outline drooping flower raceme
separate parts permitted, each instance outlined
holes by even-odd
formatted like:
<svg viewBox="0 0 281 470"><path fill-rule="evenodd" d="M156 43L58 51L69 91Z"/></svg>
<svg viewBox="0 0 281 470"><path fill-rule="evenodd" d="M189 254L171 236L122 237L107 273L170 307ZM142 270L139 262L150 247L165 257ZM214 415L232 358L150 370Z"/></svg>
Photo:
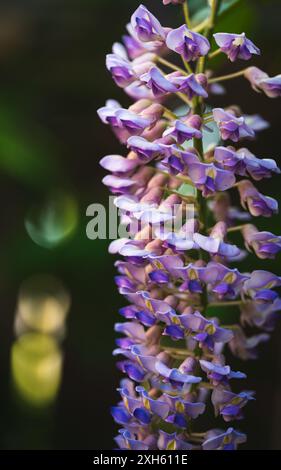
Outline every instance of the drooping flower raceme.
<svg viewBox="0 0 281 470"><path fill-rule="evenodd" d="M260 231L249 218L259 216L270 217L279 211L277 202L259 191L253 183L280 173L275 160L254 155L244 143L245 139L254 139L257 132L268 125L258 115L251 117L244 115L238 107L212 108L207 104L208 94L216 91L220 81L244 75L256 91L275 98L281 94L280 74L273 78L254 66L228 76L216 77L210 71L213 55L224 53L232 61L249 59L261 53L256 45L243 34L216 33L213 38L219 49L211 52L210 40L220 4L219 0L210 0L210 20L206 19L202 28L191 29L187 3L182 0L163 0L164 4L184 5L185 23L174 29L163 26L145 6L141 5L133 14L123 44L115 44L105 63L114 80L135 101L126 109L113 99L97 111L102 121L110 126L123 146L125 155L109 155L101 159L101 166L112 173L102 180L114 195L123 222L128 228L128 237L110 243L110 253L120 253L122 259L116 262L116 285L128 303L119 311L124 321L117 323L115 329L120 334L114 354L120 358L117 366L125 376L119 386L120 401L112 409L112 415L121 428L115 442L121 449L144 450L192 450L232 450L246 441L246 436L235 425L243 416L246 405L254 399L254 392L244 390L245 373L233 369L226 362L224 351L228 349L242 360L256 358L258 345L268 340L281 304L275 288L281 285L281 277L267 271L241 272L235 265L250 252L261 259L273 259L281 249L281 237L267 231ZM208 424L208 430L198 427L198 417L204 414L209 402L221 425ZM204 138L211 130L210 123L217 128L220 139L215 146L206 148ZM237 307L237 322L231 325L226 314L228 306ZM239 230L244 240L245 250L235 245L231 234ZM231 196L237 190L243 211L231 206ZM177 66L180 57L184 67ZM173 53L175 61L167 60Z"/></svg>

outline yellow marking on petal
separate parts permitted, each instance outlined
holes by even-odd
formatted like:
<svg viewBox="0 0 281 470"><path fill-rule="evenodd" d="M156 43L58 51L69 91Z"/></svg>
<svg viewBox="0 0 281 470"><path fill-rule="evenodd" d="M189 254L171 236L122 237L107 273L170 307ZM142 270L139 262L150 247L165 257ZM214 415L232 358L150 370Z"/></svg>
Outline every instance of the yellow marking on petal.
<svg viewBox="0 0 281 470"><path fill-rule="evenodd" d="M207 176L208 176L213 179L215 178L216 174L216 170L213 168L209 168L209 170L208 168L206 172Z"/></svg>
<svg viewBox="0 0 281 470"><path fill-rule="evenodd" d="M236 397L232 399L231 402L232 405L238 405L242 403L243 399L240 397Z"/></svg>
<svg viewBox="0 0 281 470"><path fill-rule="evenodd" d="M205 327L205 331L210 335L212 335L216 332L216 328L214 324L210 324Z"/></svg>
<svg viewBox="0 0 281 470"><path fill-rule="evenodd" d="M177 401L175 407L177 412L180 413L184 413L185 409L185 408L184 404L180 401Z"/></svg>
<svg viewBox="0 0 281 470"><path fill-rule="evenodd" d="M178 317L177 316L173 316L172 319L172 323L178 325L180 325L180 321Z"/></svg>
<svg viewBox="0 0 281 470"><path fill-rule="evenodd" d="M264 289L270 289L274 287L275 285L274 281L270 281L267 285L264 286Z"/></svg>
<svg viewBox="0 0 281 470"><path fill-rule="evenodd" d="M143 367L143 365L139 356L136 356L137 360L137 361L139 364L140 365Z"/></svg>
<svg viewBox="0 0 281 470"><path fill-rule="evenodd" d="M193 39L193 35L192 35L191 31L186 31L185 34L185 36L189 38L189 39Z"/></svg>
<svg viewBox="0 0 281 470"><path fill-rule="evenodd" d="M198 274L196 270L194 269L190 269L189 274L190 281L191 280L197 280L198 278Z"/></svg>
<svg viewBox="0 0 281 470"><path fill-rule="evenodd" d="M234 281L235 283L235 281L237 277L235 273L228 273L224 278L223 280L228 284L232 284Z"/></svg>
<svg viewBox="0 0 281 470"><path fill-rule="evenodd" d="M123 400L125 408L129 411L130 411L129 408L129 402L127 397L123 397Z"/></svg>
<svg viewBox="0 0 281 470"><path fill-rule="evenodd" d="M151 302L151 301L146 299L145 302L145 304L146 308L152 312L153 312L153 308Z"/></svg>
<svg viewBox="0 0 281 470"><path fill-rule="evenodd" d="M128 269L129 268L125 268L125 273L128 278L133 279L134 279L133 275L132 275Z"/></svg>
<svg viewBox="0 0 281 470"><path fill-rule="evenodd" d="M224 436L223 440L223 444L226 445L230 443L231 441L231 435L228 435Z"/></svg>
<svg viewBox="0 0 281 470"><path fill-rule="evenodd" d="M149 411L151 411L151 407L150 402L148 398L143 398L143 403L145 408Z"/></svg>
<svg viewBox="0 0 281 470"><path fill-rule="evenodd" d="M235 47L238 47L243 45L245 41L245 38L243 37L239 37L235 39L232 43Z"/></svg>
<svg viewBox="0 0 281 470"><path fill-rule="evenodd" d="M154 265L159 269L164 269L164 267L162 263L158 260L154 260Z"/></svg>
<svg viewBox="0 0 281 470"><path fill-rule="evenodd" d="M166 449L167 450L176 450L177 448L177 444L175 439L171 441L170 441L167 446Z"/></svg>

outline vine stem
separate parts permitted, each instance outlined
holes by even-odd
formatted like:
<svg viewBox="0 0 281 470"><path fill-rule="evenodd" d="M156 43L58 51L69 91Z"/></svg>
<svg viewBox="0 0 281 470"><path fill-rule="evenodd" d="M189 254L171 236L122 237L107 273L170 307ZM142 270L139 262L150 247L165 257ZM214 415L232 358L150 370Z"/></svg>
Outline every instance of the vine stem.
<svg viewBox="0 0 281 470"><path fill-rule="evenodd" d="M222 52L220 48L214 51L208 55L208 59L211 59L215 57L221 53Z"/></svg>
<svg viewBox="0 0 281 470"><path fill-rule="evenodd" d="M204 30L207 26L209 21L209 19L207 18L204 20L196 26L193 29L192 27L192 31L196 32L200 32Z"/></svg>
<svg viewBox="0 0 281 470"><path fill-rule="evenodd" d="M247 224L245 224L241 225L232 227L229 227L227 230L228 233L233 232L239 231L243 230L244 226L245 228Z"/></svg>
<svg viewBox="0 0 281 470"><path fill-rule="evenodd" d="M222 0L212 0L211 7L211 12L206 29L205 33L205 37L209 40L213 32L215 25L216 18L221 4ZM201 58L200 57L198 64L198 71L199 73L203 73L205 67L206 61L206 56L205 56Z"/></svg>
<svg viewBox="0 0 281 470"><path fill-rule="evenodd" d="M191 67L187 61L182 57L182 60L185 67L188 73L191 74L193 73L193 71Z"/></svg>
<svg viewBox="0 0 281 470"><path fill-rule="evenodd" d="M247 69L246 68L237 72L230 74L222 76L216 77L209 79L209 84L233 79L244 75L244 74Z"/></svg>
<svg viewBox="0 0 281 470"><path fill-rule="evenodd" d="M189 12L188 3L186 0L185 3L183 5L183 12L186 24L189 29L191 26L190 16Z"/></svg>
<svg viewBox="0 0 281 470"><path fill-rule="evenodd" d="M173 121L178 119L177 115L174 113L169 109L165 107L164 108L164 117L165 117Z"/></svg>

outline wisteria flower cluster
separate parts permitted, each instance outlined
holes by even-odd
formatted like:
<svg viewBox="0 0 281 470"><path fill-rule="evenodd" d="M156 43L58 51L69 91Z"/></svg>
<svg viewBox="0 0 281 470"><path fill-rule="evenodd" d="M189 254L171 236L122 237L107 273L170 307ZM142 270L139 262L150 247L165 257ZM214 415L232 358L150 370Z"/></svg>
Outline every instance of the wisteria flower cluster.
<svg viewBox="0 0 281 470"><path fill-rule="evenodd" d="M183 7L185 23L174 29L162 26L156 17L141 4L132 16L122 43L116 43L106 59L106 65L114 80L135 102L127 109L112 99L97 111L102 121L110 126L127 152L126 156L110 155L101 159L101 165L112 173L102 180L116 197L115 202L130 230L130 237L116 240L110 245L110 251L122 255L123 259L115 263L117 268L116 285L128 304L119 311L125 321L116 324L116 331L121 334L114 354L120 356L118 367L126 376L119 387L120 402L112 408L112 414L121 429L115 440L120 449L145 450L213 450L232 450L246 441L246 436L231 423L243 419L243 409L255 394L240 387L233 391L233 383L243 383L246 374L232 369L226 362L224 351L226 347L240 359L256 359L258 345L268 340L281 306L281 300L274 289L281 285L281 277L264 270L243 273L229 264L244 259L248 250L261 259L273 259L281 249L281 236L259 230L250 219L257 216L270 217L278 212L277 201L259 192L254 183L281 172L273 159L253 155L249 149L240 146L240 141L255 138L257 132L268 125L258 116L245 116L236 105L225 109L211 107L206 100L210 94L223 93L221 81L244 76L255 90L273 98L281 95L281 75L272 78L256 67L250 67L223 77L214 77L210 69L213 57L222 53L231 61L246 61L261 53L259 48L243 34L213 33L221 1L210 0L210 18L192 29L187 3L182 0L163 0L164 5L172 3ZM202 431L200 417L210 405L219 424ZM231 306L237 307L237 322L221 324L220 315ZM176 228L172 225L179 213L183 215L190 204L194 207L193 216L184 218L181 226ZM205 146L205 137L216 129L221 139L216 145ZM245 249L241 249L230 239L235 231L243 236ZM244 211L231 205L231 198L237 191ZM211 52L210 41L213 37L216 48ZM177 214L171 214L171 209L176 206ZM174 61L167 60L173 52Z"/></svg>

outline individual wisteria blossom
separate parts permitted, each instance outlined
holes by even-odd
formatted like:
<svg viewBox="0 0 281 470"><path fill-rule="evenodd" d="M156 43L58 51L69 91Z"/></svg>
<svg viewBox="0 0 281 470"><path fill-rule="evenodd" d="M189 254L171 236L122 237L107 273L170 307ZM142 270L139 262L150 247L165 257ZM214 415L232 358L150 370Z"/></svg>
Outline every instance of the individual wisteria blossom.
<svg viewBox="0 0 281 470"><path fill-rule="evenodd" d="M277 200L263 194L253 183L279 174L280 170L274 159L257 156L239 143L243 139L255 139L256 133L270 126L258 113L248 117L237 106L213 107L206 101L210 93L222 93L221 81L243 75L255 90L274 98L281 95L280 75L271 78L257 67L250 67L226 76L216 76L212 69L212 55L223 51L232 62L238 59L248 60L261 52L244 34L215 33L213 37L219 48L210 53L213 28L220 1L210 0L210 16L194 29L185 0L162 0L164 5L172 4L184 9L184 24L174 27L163 27L157 18L142 4L134 11L121 44L116 42L106 60L106 66L115 82L134 102L126 109L115 100L109 100L97 112L103 123L109 125L123 147L123 151L102 157L100 164L108 173L102 181L115 196L114 203L126 228L126 235L110 244L109 252L123 257L115 263L117 273L115 280L119 292L126 300L119 312L123 321L116 323L115 330L118 334L114 355L118 358L117 367L123 375L118 390L121 399L110 411L120 429L114 442L122 450L234 450L246 441L246 435L239 429L248 403L254 401L254 393L245 387L246 373L231 368L231 354L244 361L257 358L259 345L268 341L281 309L281 299L278 294L281 277L264 269L243 272L233 265L251 253L262 260L275 258L281 250L281 236L262 230L252 223L251 217L271 217L278 212ZM200 416L207 410L212 410L216 421L209 418L207 429L202 428ZM220 141L206 148L205 136L215 129ZM236 246L233 232L240 232L243 246ZM228 306L236 310L236 322L228 316ZM236 192L242 208L231 205ZM227 423L239 423L235 429ZM231 103L236 90L233 85Z"/></svg>
<svg viewBox="0 0 281 470"><path fill-rule="evenodd" d="M245 70L244 75L250 82L254 90L257 91L264 92L268 97L272 98L281 97L281 74L274 77L269 77L268 74L256 67L250 67Z"/></svg>
<svg viewBox="0 0 281 470"><path fill-rule="evenodd" d="M249 212L254 216L259 216L270 217L274 214L278 212L278 204L276 200L270 197L262 195L254 186L251 181L243 180L238 184L238 188L241 200L241 204L244 209L248 208Z"/></svg>
<svg viewBox="0 0 281 470"><path fill-rule="evenodd" d="M246 435L242 433L237 432L232 428L228 428L226 432L224 432L218 429L211 430L206 433L206 439L203 443L203 450L236 450L238 445L244 443L246 440Z"/></svg>
<svg viewBox="0 0 281 470"><path fill-rule="evenodd" d="M260 232L255 226L250 224L246 224L242 229L242 232L246 246L249 250L253 250L258 257L262 259L274 259L276 255L281 249L281 237L273 234L271 232L263 231Z"/></svg>
<svg viewBox="0 0 281 470"><path fill-rule="evenodd" d="M202 132L197 128L200 127L200 123L194 122L194 128L192 125L192 121L189 125L190 119L185 122L180 120L176 120L172 123L173 125L171 127L167 128L163 134L164 137L171 137L180 145L188 140L195 139L200 139L202 136ZM193 118L197 118L194 115Z"/></svg>
<svg viewBox="0 0 281 470"><path fill-rule="evenodd" d="M275 173L280 173L280 170L274 160L266 158L263 159L255 157L248 149L242 148L236 151L233 147L216 147L214 154L215 161L222 166L222 168L229 170L238 175L243 176L247 176L247 174L256 181L266 178L270 178Z"/></svg>
<svg viewBox="0 0 281 470"><path fill-rule="evenodd" d="M238 59L248 60L251 59L252 55L259 55L260 51L258 47L250 40L246 37L245 33L240 34L220 33L214 34L214 38L221 51L225 53L232 63L233 62Z"/></svg>
<svg viewBox="0 0 281 470"><path fill-rule="evenodd" d="M161 72L156 66L151 67L149 71L141 76L140 79L143 82L151 89L155 97L160 97L166 94L171 93L181 92L187 95L187 97L190 101L195 96L202 96L206 98L208 96L207 92L200 82L204 83L204 76L202 81L202 75L197 75L191 74L187 76L185 75L181 75L180 72L173 72L165 76Z"/></svg>
<svg viewBox="0 0 281 470"><path fill-rule="evenodd" d="M210 49L210 44L207 38L200 34L192 31L188 29L186 25L182 25L182 26L169 32L166 39L166 44L168 48L177 53L181 55L187 62L196 60L201 56L207 55Z"/></svg>
<svg viewBox="0 0 281 470"><path fill-rule="evenodd" d="M226 111L220 108L216 108L212 110L214 119L218 126L221 134L221 137L224 141L229 139L234 142L238 142L241 138L249 137L253 138L255 136L255 132L253 130L250 126L246 124L245 118L243 116L237 117L233 111Z"/></svg>
<svg viewBox="0 0 281 470"><path fill-rule="evenodd" d="M147 42L156 41L164 42L165 38L165 30L157 19L144 5L140 5L131 18L131 26L139 41L143 42Z"/></svg>

